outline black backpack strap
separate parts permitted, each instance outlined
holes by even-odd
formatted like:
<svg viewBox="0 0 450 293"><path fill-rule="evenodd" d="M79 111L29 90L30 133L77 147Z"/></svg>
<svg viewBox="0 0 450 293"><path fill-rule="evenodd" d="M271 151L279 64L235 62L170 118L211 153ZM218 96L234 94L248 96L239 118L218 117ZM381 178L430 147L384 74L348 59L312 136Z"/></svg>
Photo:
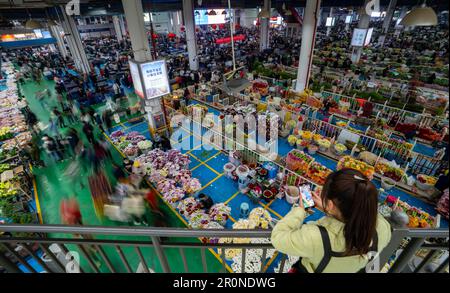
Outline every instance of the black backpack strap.
<svg viewBox="0 0 450 293"><path fill-rule="evenodd" d="M332 250L329 235L325 227L321 226L318 226L322 239L323 247L324 251L324 255L321 261L315 271L315 273L322 273L328 265L331 259L332 255Z"/></svg>
<svg viewBox="0 0 450 293"><path fill-rule="evenodd" d="M372 244L370 248L370 251L377 252L378 252L378 235L376 231L375 234L373 238Z"/></svg>

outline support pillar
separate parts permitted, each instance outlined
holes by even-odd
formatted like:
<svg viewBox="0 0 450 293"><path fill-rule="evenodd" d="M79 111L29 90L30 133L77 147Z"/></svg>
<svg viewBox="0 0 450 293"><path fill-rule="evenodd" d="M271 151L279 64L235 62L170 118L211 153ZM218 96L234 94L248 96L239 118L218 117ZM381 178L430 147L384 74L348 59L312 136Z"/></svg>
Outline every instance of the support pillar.
<svg viewBox="0 0 450 293"><path fill-rule="evenodd" d="M124 15L120 15L119 18L119 23L121 31L123 38L125 38L129 35L128 34L125 24L125 17Z"/></svg>
<svg viewBox="0 0 450 293"><path fill-rule="evenodd" d="M327 27L326 36L329 36L331 32L332 27L330 26L331 27ZM332 17L333 15L333 7L330 7L329 17Z"/></svg>
<svg viewBox="0 0 450 293"><path fill-rule="evenodd" d="M130 38L135 61L140 62L147 62L153 60L147 35L144 23L144 14L141 0L122 0L128 29L129 36ZM156 125L162 124L167 126L167 119L165 115L164 107L162 102L162 98L156 98L149 100L144 100L142 104L144 109L147 114L147 119L150 133L154 136L156 132L160 132L163 130L156 129ZM165 119L160 123L156 121L160 119ZM141 86L144 86L143 81ZM166 136L169 133L165 132Z"/></svg>
<svg viewBox="0 0 450 293"><path fill-rule="evenodd" d="M364 6L360 7L358 28L363 29L368 29L369 27L371 16L366 13L366 6L372 1L370 0L365 0ZM363 47L353 47L352 56L351 54L351 59L353 63L357 63L360 61L361 53L362 53Z"/></svg>
<svg viewBox="0 0 450 293"><path fill-rule="evenodd" d="M186 37L187 46L189 59L190 70L197 71L199 68L199 63L197 53L197 45L195 33L195 26L193 6L193 0L183 0L183 12L185 25Z"/></svg>
<svg viewBox="0 0 450 293"><path fill-rule="evenodd" d="M379 42L380 46L383 47L384 45L385 39L388 32L393 16L397 2L397 0L390 0L390 2L387 10L386 15L383 22L382 29L382 34L380 35Z"/></svg>
<svg viewBox="0 0 450 293"><path fill-rule="evenodd" d="M112 18L113 23L116 36L116 37L119 43L123 41L123 37L122 30L120 26L120 17L116 15L115 14Z"/></svg>
<svg viewBox="0 0 450 293"><path fill-rule="evenodd" d="M261 18L260 25L260 51L263 51L269 48L269 31L270 15L269 18ZM271 1L269 0L264 0L263 10L271 12Z"/></svg>
<svg viewBox="0 0 450 293"><path fill-rule="evenodd" d="M66 11L64 6L61 6L62 13L63 19L62 25L64 30L66 40L76 68L81 72L87 74L91 72L91 67L85 52L84 50L84 46L81 40L81 37L78 30L74 20L72 16L67 15Z"/></svg>
<svg viewBox="0 0 450 293"><path fill-rule="evenodd" d="M54 25L56 26L50 26L50 30L52 35L57 41L57 43L58 49L62 57L65 58L68 54L66 46L63 38L61 34L62 30L60 26L58 25Z"/></svg>
<svg viewBox="0 0 450 293"><path fill-rule="evenodd" d="M181 32L182 20L183 17L181 11L177 11L175 12L171 12L171 15L173 23L173 33L174 33L178 36L180 36Z"/></svg>
<svg viewBox="0 0 450 293"><path fill-rule="evenodd" d="M145 28L144 19L144 14L141 0L122 0L124 10L133 51L134 55L134 59L139 62L151 61L152 57L149 42Z"/></svg>
<svg viewBox="0 0 450 293"><path fill-rule="evenodd" d="M307 0L306 5L303 21L302 30L302 39L299 63L295 92L301 92L308 88L314 49L316 33L320 14L320 0Z"/></svg>

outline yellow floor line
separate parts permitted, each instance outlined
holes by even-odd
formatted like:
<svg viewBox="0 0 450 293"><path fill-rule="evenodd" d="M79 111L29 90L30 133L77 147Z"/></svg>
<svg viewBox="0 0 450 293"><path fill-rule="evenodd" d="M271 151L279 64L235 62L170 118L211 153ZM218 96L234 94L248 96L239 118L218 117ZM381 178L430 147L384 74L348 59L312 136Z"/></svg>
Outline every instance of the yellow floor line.
<svg viewBox="0 0 450 293"><path fill-rule="evenodd" d="M212 160L217 157L221 154L221 151L216 149L218 152L210 158L203 162L206 163Z"/></svg>
<svg viewBox="0 0 450 293"><path fill-rule="evenodd" d="M234 223L236 223L237 222L230 214L229 219Z"/></svg>
<svg viewBox="0 0 450 293"><path fill-rule="evenodd" d="M272 257L267 263L264 267L263 269L263 273L265 273L270 266L277 257L279 253L276 251Z"/></svg>
<svg viewBox="0 0 450 293"><path fill-rule="evenodd" d="M240 194L240 191L237 192L233 195L226 201L225 200L224 204L228 205L228 203L232 201L236 196Z"/></svg>
<svg viewBox="0 0 450 293"><path fill-rule="evenodd" d="M36 204L36 207L40 224L43 224L43 220L41 208L39 200L39 196L38 196L36 180L35 181L34 175L32 181L34 191L34 195ZM33 169L30 163L29 165L30 171L33 172Z"/></svg>
<svg viewBox="0 0 450 293"><path fill-rule="evenodd" d="M209 182L198 191L200 192L205 189L213 183L221 178L224 174L222 174L218 176Z"/></svg>
<svg viewBox="0 0 450 293"><path fill-rule="evenodd" d="M200 149L203 145L203 143L195 147L191 150L186 153L189 154L190 154L194 151Z"/></svg>
<svg viewBox="0 0 450 293"><path fill-rule="evenodd" d="M196 170L198 168L204 164L202 163L199 164L193 168L189 169L192 171Z"/></svg>
<svg viewBox="0 0 450 293"><path fill-rule="evenodd" d="M213 168L209 166L209 165L203 162L201 163L217 175L223 175L226 173L220 173Z"/></svg>

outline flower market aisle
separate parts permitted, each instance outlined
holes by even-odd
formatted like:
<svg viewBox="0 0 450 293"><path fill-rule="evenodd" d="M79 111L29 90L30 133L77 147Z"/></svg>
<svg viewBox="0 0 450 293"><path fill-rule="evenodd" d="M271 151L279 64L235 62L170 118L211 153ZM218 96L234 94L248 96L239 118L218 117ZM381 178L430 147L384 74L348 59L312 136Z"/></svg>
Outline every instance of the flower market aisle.
<svg viewBox="0 0 450 293"><path fill-rule="evenodd" d="M76 175L77 181L73 181L64 173L71 161L67 160L56 164L49 164L44 168L34 167L33 172L36 179L36 200L43 224L61 224L60 213L60 205L61 201L70 197L75 197L79 202L84 225L118 226L126 225L103 218L99 219L96 215L88 181L88 174L81 172ZM40 121L47 122L49 118L48 110L43 108L35 98L35 92L48 88L52 92L52 97L49 101L49 110L56 105L56 99L54 95L54 82L43 82L42 84L28 83L22 86L23 93L26 97L31 109L37 116ZM172 272L184 272L184 266L178 249L167 249L168 262ZM199 250L186 249L186 257L190 265L189 272L203 272L202 264L197 261L201 256ZM127 271L114 247L105 247L105 252L115 268L122 273ZM142 248L142 252L148 265L156 272L163 272L152 248ZM121 247L132 269L136 271L140 262L138 257L133 247ZM185 227L185 225L162 201L160 205L168 217L167 224L173 227ZM206 258L209 270L219 272L222 267L216 257L211 254L207 253ZM98 239L125 240L148 240L141 237L94 236ZM117 127L121 128L129 126L133 130L143 130L148 128L145 123L133 125L129 123L122 123ZM108 161L104 170L113 185L116 179L112 175L112 162ZM96 263L100 266L100 271L109 272L107 266L97 253ZM80 252L82 269L87 272L93 272L83 255ZM119 164L122 160L122 155L112 147L113 161ZM100 138L104 135L96 128L96 135ZM79 251L77 247L68 244L69 249ZM72 125L80 132L81 125ZM149 223L152 223L152 215L148 213ZM50 162L49 158L43 157L44 162ZM186 241L190 239L174 239L178 241ZM38 264L36 264L37 270L42 271ZM56 238L64 235L50 235Z"/></svg>

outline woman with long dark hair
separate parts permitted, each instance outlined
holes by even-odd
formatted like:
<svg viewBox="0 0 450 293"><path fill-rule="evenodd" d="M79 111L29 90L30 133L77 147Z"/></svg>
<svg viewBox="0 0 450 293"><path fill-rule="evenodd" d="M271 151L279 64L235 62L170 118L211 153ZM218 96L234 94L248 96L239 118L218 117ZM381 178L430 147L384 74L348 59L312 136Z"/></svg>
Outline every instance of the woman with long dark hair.
<svg viewBox="0 0 450 293"><path fill-rule="evenodd" d="M272 243L277 250L288 255L300 257L299 261L292 268L291 272L314 273L350 273L363 272L370 260L373 253L380 252L387 246L391 237L391 226L378 212L378 192L374 184L358 171L345 169L330 175L326 180L321 193L313 196L317 208L325 212L327 216L317 221L303 224L306 214L302 204L295 206L289 214L276 225L272 233Z"/></svg>

